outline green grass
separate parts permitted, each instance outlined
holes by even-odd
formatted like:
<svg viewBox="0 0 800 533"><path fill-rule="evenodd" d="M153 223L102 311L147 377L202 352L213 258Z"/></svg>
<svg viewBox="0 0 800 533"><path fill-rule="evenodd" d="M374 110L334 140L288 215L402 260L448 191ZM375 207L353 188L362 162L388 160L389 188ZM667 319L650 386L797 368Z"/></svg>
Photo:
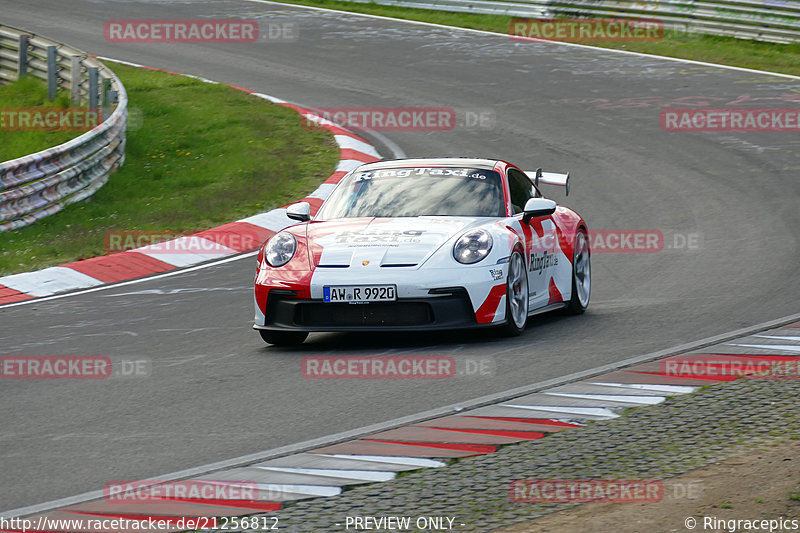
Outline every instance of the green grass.
<svg viewBox="0 0 800 533"><path fill-rule="evenodd" d="M708 62L796 75L800 75L800 43L781 44L744 40L735 38L669 31L665 31L664 38L658 41L635 43L630 42L586 43L595 46ZM460 13L380 5L373 3L350 2L335 0L277 0L285 3L318 7L454 26L508 34L511 17L507 16Z"/></svg>
<svg viewBox="0 0 800 533"><path fill-rule="evenodd" d="M80 131L5 131L0 126L0 162L31 154L65 142L84 133ZM61 91L52 103L47 100L48 92L46 84L40 79L28 76L14 83L0 87L0 109L6 109L40 107L65 108L70 107L69 92Z"/></svg>
<svg viewBox="0 0 800 533"><path fill-rule="evenodd" d="M230 88L158 72L111 64L127 89L131 114L127 138L126 163L95 195L31 226L0 234L0 274L20 272L104 254L104 236L108 231L147 230L162 232L188 232L202 230L284 205L310 192L333 172L338 161L338 148L331 133L303 127L297 112Z"/></svg>

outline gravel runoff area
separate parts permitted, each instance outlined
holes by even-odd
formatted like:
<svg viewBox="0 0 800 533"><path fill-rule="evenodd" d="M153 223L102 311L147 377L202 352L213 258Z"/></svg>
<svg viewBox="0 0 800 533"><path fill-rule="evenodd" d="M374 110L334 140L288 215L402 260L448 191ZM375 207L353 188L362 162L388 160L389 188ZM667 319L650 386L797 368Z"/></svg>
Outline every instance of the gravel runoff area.
<svg viewBox="0 0 800 533"><path fill-rule="evenodd" d="M407 474L388 482L356 487L335 497L297 503L270 515L280 518L278 526L282 532L317 532L364 531L347 525L347 517L411 516L412 528L405 531L421 531L412 525L417 517L453 517L452 530L486 532L579 505L547 503L516 503L508 495L511 481L523 479L660 479L665 480L697 468L715 463L753 447L800 437L800 380L772 381L741 379L703 388L693 393L671 397L661 404L630 409L619 418L592 422L582 428L551 434L544 438L506 446L495 453L458 460L456 464ZM681 523L668 530L687 531ZM666 499L669 481L664 481Z"/></svg>

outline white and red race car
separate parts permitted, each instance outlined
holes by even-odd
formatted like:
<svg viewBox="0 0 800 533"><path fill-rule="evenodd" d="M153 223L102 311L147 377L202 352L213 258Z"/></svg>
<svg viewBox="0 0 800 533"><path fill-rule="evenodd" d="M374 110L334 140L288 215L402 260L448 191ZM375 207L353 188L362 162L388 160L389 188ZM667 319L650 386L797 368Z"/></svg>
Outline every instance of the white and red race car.
<svg viewBox="0 0 800 533"><path fill-rule="evenodd" d="M302 343L310 331L381 331L451 329L499 326L512 336L522 334L529 316L561 307L580 314L588 307L591 284L590 255L587 224L577 213L541 195L540 184L561 185L569 192L569 174L525 172L507 162L487 159L441 158L384 161L362 165L344 176L312 219L310 205L303 201L287 208L287 216L301 222L274 235L259 251L255 288L255 328L267 343L281 345Z"/></svg>

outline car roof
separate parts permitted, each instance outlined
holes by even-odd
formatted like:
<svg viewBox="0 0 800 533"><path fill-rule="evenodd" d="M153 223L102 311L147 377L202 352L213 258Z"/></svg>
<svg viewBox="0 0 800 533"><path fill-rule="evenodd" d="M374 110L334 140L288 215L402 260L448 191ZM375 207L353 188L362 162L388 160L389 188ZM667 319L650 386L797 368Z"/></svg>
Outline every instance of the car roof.
<svg viewBox="0 0 800 533"><path fill-rule="evenodd" d="M446 158L425 158L405 159L387 160L366 164L359 167L359 170L372 170L388 168L437 166L446 167L462 167L491 170L494 168L499 161L495 159L467 158L457 157L450 157Z"/></svg>

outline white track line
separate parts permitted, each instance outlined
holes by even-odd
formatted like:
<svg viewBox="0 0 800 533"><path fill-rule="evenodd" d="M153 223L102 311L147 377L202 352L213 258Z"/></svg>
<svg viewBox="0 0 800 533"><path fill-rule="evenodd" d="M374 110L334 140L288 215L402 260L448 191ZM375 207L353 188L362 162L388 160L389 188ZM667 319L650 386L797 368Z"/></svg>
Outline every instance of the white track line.
<svg viewBox="0 0 800 533"><path fill-rule="evenodd" d="M545 392L544 394L555 396L579 399L603 401L612 401L616 402L637 404L654 405L663 402L666 398L662 396L648 396L626 395L610 395L592 394L574 393L552 392Z"/></svg>
<svg viewBox="0 0 800 533"><path fill-rule="evenodd" d="M81 290L50 296L32 299L1 305L0 310L17 306L31 304L36 304L52 300L68 297L81 295L98 291L110 289L174 276L194 271L217 266L226 263L242 259L256 256L259 251L253 251L196 266L136 279L110 284L100 286L89 289Z"/></svg>
<svg viewBox="0 0 800 533"><path fill-rule="evenodd" d="M750 73L762 74L800 80L800 76L779 73L700 61L649 54L638 52L608 48L576 43L570 43L540 39L531 39L532 42L540 42L563 46L594 50L635 56L711 67ZM334 9L300 5L286 2L276 2L269 0L241 0L247 2L265 4L288 6L295 8L313 10L358 16L366 18L433 27L452 30L456 30L483 35L512 37L508 34L434 23L410 20Z"/></svg>
<svg viewBox="0 0 800 533"><path fill-rule="evenodd" d="M754 337L771 339L784 340L799 342L800 342L800 336L784 336L764 335L754 335Z"/></svg>
<svg viewBox="0 0 800 533"><path fill-rule="evenodd" d="M339 459L345 459L372 462L393 464L411 466L416 466L420 468L428 468L445 466L445 462L423 458L396 456L355 455L341 454L318 454L322 457L327 457Z"/></svg>
<svg viewBox="0 0 800 533"><path fill-rule="evenodd" d="M518 404L504 404L498 404L499 407L505 407L546 412L562 413L581 416L594 416L608 418L615 418L620 416L607 408L589 407L555 406L532 405Z"/></svg>
<svg viewBox="0 0 800 533"><path fill-rule="evenodd" d="M449 415L461 414L470 409L512 401L516 398L578 381L585 380L633 365L703 348L785 325L800 320L800 313L763 323L650 353L556 378L442 407L347 431L277 448L204 465L155 477L150 481L173 481L201 476L236 467L248 466L284 456L308 451L372 434ZM0 517L6 518L27 516L103 498L103 490L98 490L8 511L0 512ZM444 466L443 462L423 458L340 454L318 454L325 457L410 465L422 468ZM598 382L593 384L640 389L661 390L665 392L692 392L678 389L693 389L676 386Z"/></svg>
<svg viewBox="0 0 800 533"><path fill-rule="evenodd" d="M698 387L687 386L669 385L637 384L609 383L607 382L592 382L589 384L594 385L632 389L639 390L657 392L663 392L673 394L682 394L694 392Z"/></svg>
<svg viewBox="0 0 800 533"><path fill-rule="evenodd" d="M769 351L776 350L781 351L800 352L800 345L771 345L767 344L763 345L757 344L729 344L730 346L745 347L750 348L761 349ZM729 354L732 355L739 355L737 354Z"/></svg>
<svg viewBox="0 0 800 533"><path fill-rule="evenodd" d="M378 482L390 480L394 478L396 473L388 471L354 470L289 467L254 466L256 468L263 470L284 473L315 476L329 478L340 479L355 479L367 482Z"/></svg>

